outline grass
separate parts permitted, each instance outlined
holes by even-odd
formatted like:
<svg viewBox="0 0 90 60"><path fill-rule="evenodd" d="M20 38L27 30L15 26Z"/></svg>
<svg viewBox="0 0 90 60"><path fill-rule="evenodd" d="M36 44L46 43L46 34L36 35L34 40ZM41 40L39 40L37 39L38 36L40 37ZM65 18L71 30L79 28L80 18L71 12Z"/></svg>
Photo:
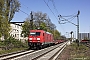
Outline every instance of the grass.
<svg viewBox="0 0 90 60"><path fill-rule="evenodd" d="M89 48L82 44L79 45L79 47L76 43L72 43L74 44L71 44L70 49L71 50L70 54L71 58L68 60L90 60L90 55L89 56L87 52L89 51L89 54L90 52Z"/></svg>
<svg viewBox="0 0 90 60"><path fill-rule="evenodd" d="M14 52L21 51L22 50L26 50L28 48L13 48L15 49L7 50L2 50L0 51L0 55L9 53Z"/></svg>

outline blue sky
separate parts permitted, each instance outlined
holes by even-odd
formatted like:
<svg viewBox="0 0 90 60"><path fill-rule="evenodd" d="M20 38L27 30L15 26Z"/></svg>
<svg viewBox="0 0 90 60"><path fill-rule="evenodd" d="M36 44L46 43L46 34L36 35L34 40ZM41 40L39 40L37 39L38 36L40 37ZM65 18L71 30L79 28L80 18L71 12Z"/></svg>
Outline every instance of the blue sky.
<svg viewBox="0 0 90 60"><path fill-rule="evenodd" d="M45 0L46 2L47 4L48 2L48 6L45 4L44 0L19 0L21 4L20 10L24 11L25 13L24 13L20 11L15 13L15 15L12 21L16 21L14 22L19 21L20 22L25 21L26 17L27 18L31 11L37 12L40 11L43 13L47 13L47 14L50 18L53 24L54 23L56 25L56 29L60 32L61 32L62 35L67 35L66 32L68 32L72 31L76 34L74 35L78 35L74 32L77 32L77 30L76 26L70 23L63 24L59 24L58 21L59 21L58 16L59 14L63 16L72 15L72 14L76 15L78 12L79 9L80 11L79 19L79 23L80 27L79 25L80 30L78 31L83 32L90 32L90 0ZM76 24L77 24L77 18L76 18L71 21L72 22ZM54 5L53 5L52 1L54 1ZM53 13L49 10L51 9L53 12ZM48 8L49 5L50 9ZM26 12L28 14L25 14ZM53 14L54 12L55 16ZM53 6L55 5L55 7Z"/></svg>

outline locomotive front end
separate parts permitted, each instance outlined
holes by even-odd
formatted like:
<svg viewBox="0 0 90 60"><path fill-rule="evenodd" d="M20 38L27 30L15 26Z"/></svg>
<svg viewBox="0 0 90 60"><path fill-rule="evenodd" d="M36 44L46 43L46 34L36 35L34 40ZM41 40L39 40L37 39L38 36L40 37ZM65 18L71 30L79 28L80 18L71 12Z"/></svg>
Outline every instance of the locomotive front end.
<svg viewBox="0 0 90 60"><path fill-rule="evenodd" d="M41 45L40 40L41 42L40 33L41 32L36 32L32 31L34 32L30 32L30 34L28 38L28 44L30 48L36 48L40 46Z"/></svg>

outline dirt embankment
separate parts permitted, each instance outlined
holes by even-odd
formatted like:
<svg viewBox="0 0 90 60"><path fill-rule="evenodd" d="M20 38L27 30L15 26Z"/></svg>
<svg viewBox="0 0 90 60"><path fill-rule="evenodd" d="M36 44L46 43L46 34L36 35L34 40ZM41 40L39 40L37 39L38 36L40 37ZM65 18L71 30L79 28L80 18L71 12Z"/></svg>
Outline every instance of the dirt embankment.
<svg viewBox="0 0 90 60"><path fill-rule="evenodd" d="M60 55L57 60L90 60L90 48L89 48L84 45L80 44L79 46L75 43L72 44L67 46L64 50Z"/></svg>

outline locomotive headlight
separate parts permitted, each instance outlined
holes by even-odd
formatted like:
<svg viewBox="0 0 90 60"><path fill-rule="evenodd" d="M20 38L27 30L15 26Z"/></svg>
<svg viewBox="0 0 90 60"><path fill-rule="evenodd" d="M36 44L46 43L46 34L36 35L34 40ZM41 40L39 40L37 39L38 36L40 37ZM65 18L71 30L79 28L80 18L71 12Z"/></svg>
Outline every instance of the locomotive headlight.
<svg viewBox="0 0 90 60"><path fill-rule="evenodd" d="M40 38L37 38L37 40L40 40Z"/></svg>
<svg viewBox="0 0 90 60"><path fill-rule="evenodd" d="M29 40L32 40L32 38L29 38Z"/></svg>

